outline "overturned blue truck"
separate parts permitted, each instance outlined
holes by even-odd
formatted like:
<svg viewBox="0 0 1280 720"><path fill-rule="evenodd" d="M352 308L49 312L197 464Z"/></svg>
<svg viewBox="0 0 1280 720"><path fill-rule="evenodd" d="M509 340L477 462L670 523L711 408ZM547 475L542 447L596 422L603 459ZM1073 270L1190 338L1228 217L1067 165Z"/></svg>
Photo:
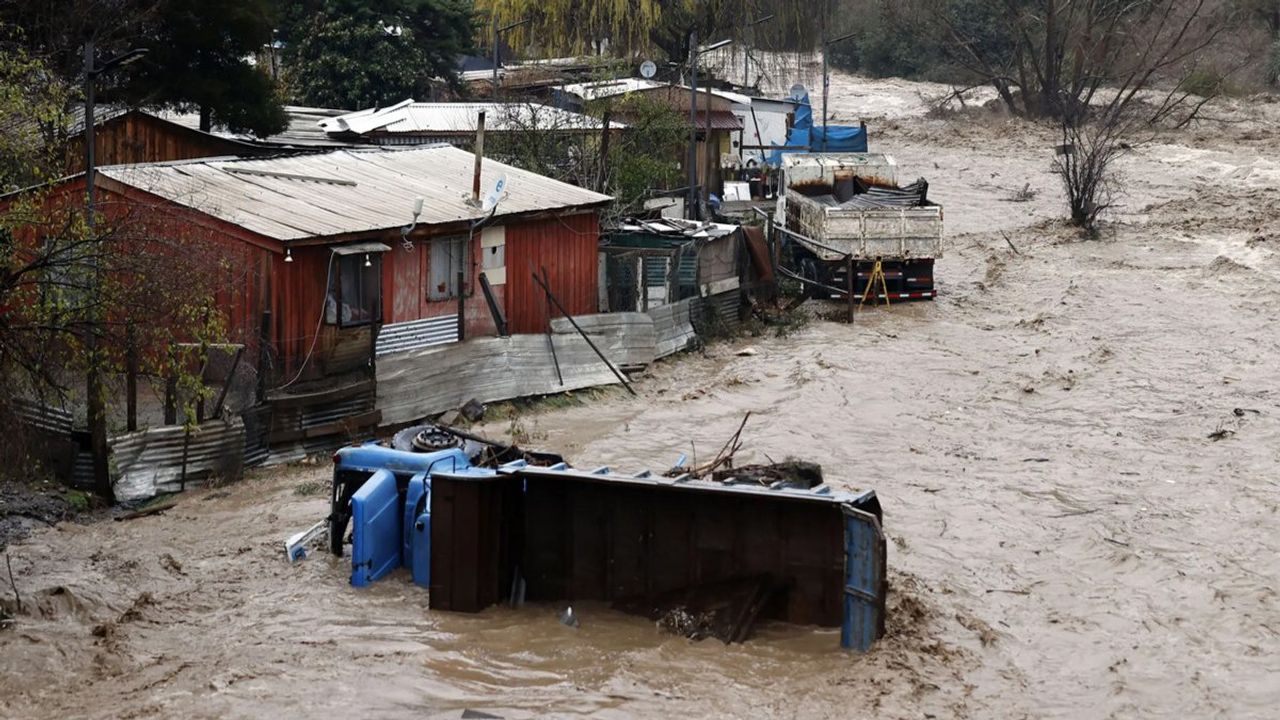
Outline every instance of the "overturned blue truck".
<svg viewBox="0 0 1280 720"><path fill-rule="evenodd" d="M609 468L575 469L556 454L526 452L447 428L429 426L404 432L390 445L372 443L344 448L335 453L329 524L330 550L340 557L350 543L353 586L364 587L403 567L409 569L413 582L429 590L430 608L474 613L496 604L601 601L623 611L644 614L663 624L673 612L683 619L677 631L692 637L716 636L726 642L745 641L757 619L841 628L841 646L865 652L885 632L886 552L880 505L874 491L839 493L822 483L820 467L805 463L727 468L696 478L679 464L665 474L616 472Z"/></svg>

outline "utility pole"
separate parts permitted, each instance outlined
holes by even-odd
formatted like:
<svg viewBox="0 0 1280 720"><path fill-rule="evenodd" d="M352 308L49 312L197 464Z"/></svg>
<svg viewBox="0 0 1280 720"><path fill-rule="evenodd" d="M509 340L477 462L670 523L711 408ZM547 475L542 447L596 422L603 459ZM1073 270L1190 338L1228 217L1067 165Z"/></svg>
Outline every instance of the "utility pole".
<svg viewBox="0 0 1280 720"><path fill-rule="evenodd" d="M855 33L849 33L830 40L825 39L825 31L822 47L822 68L823 84L822 101L823 105L822 118L823 135L822 142L822 151L827 150L828 106L829 87L830 83L828 63L828 57L831 46L835 44L854 37Z"/></svg>
<svg viewBox="0 0 1280 720"><path fill-rule="evenodd" d="M697 157L696 146L697 124L696 112L697 102L697 71L698 49L697 44L698 36L696 29L690 32L689 39L690 93L690 122L687 179L688 183L685 212L685 219L696 219L695 208L697 200L697 172L696 167Z"/></svg>
<svg viewBox="0 0 1280 720"><path fill-rule="evenodd" d="M492 97L496 101L499 95L500 89L499 70L500 66L499 49L499 40L501 34L518 27L532 22L532 17L500 27L498 23L498 18L495 12L492 18L492 61L493 65L492 78Z"/></svg>
<svg viewBox="0 0 1280 720"><path fill-rule="evenodd" d="M111 69L140 59L147 53L147 49L134 49L96 65L93 39L85 42L83 58L83 70L85 79L84 135L85 139L86 231L89 236L91 249L88 258L90 273L90 289L87 306L88 316L85 344L87 359L86 386L87 422L90 438L94 486L107 501L114 504L115 499L109 471L109 450L106 432L105 390L102 385L98 338L101 327L100 299L101 269L98 256L101 248L95 233L95 193L96 179L95 156L95 83L97 76Z"/></svg>
<svg viewBox="0 0 1280 720"><path fill-rule="evenodd" d="M98 352L99 315L97 304L99 300L100 270L98 259L99 244L93 236L95 232L95 122L94 117L95 93L94 42L87 40L84 49L85 99L84 117L86 205L86 230L92 239L89 260L91 275L91 291L88 302L89 321L85 341L87 365L86 385L87 417L93 473L93 485L109 503L114 504L115 499L109 471L109 449L106 434L106 417L104 391L101 380Z"/></svg>
<svg viewBox="0 0 1280 720"><path fill-rule="evenodd" d="M723 40L712 44L705 48L698 47L696 30L690 32L690 66L691 70L690 85L690 138L689 157L690 163L688 197L686 212L686 219L701 219L700 212L692 215L692 206L697 203L696 145L697 123L697 63L700 55L732 44L732 39ZM707 160L706 177L702 178L704 199L709 195L709 187L708 183L711 170L712 153L710 127L711 98L709 85L706 92L708 96L705 120L705 128L704 141L707 146Z"/></svg>
<svg viewBox="0 0 1280 720"><path fill-rule="evenodd" d="M492 72L492 98L497 101L499 90L499 29L497 15L495 12L492 19L492 63L493 67Z"/></svg>

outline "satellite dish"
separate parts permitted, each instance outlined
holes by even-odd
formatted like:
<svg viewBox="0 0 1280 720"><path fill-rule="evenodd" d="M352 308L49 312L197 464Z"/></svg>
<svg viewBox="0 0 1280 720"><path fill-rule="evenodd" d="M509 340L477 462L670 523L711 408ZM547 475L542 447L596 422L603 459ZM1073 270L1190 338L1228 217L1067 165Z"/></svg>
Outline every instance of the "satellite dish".
<svg viewBox="0 0 1280 720"><path fill-rule="evenodd" d="M507 178L504 173L496 182L493 188L484 198L482 204L482 208L484 212L492 211L502 199L504 194L507 182Z"/></svg>
<svg viewBox="0 0 1280 720"><path fill-rule="evenodd" d="M803 84L797 83L790 88L790 93L789 97L796 100L800 100L807 94L807 90Z"/></svg>
<svg viewBox="0 0 1280 720"><path fill-rule="evenodd" d="M653 61L647 60L640 65L640 72L642 76L647 79L650 79L654 77L657 71L657 66Z"/></svg>

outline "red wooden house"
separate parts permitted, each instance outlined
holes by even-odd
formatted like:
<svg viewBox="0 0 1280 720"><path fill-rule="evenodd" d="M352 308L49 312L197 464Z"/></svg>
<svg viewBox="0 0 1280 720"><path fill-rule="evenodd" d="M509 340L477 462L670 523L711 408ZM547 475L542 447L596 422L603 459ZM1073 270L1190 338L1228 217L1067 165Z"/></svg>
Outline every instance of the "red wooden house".
<svg viewBox="0 0 1280 720"><path fill-rule="evenodd" d="M263 159L217 158L99 168L96 180L100 206L135 217L164 218L153 226L172 228L220 249L218 265L208 272L233 274L235 281L218 299L233 341L247 345L249 358L265 357L275 411L275 441L311 437L321 418L372 414L375 355L496 333L495 319L480 285L483 272L511 333L542 332L549 324L544 295L531 276L545 269L551 290L571 314L597 311L599 211L611 201L609 197L492 161L484 160L481 178L482 197L505 176L505 191L491 212L472 201L475 155L444 144L402 149L361 148ZM61 189L71 203L83 199L84 177L64 179Z"/></svg>

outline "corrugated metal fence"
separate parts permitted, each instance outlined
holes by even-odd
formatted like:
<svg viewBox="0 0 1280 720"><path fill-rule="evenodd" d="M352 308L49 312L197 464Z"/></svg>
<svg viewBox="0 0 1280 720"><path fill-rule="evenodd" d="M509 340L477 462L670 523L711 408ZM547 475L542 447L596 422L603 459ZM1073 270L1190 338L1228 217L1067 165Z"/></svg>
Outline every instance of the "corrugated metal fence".
<svg viewBox="0 0 1280 720"><path fill-rule="evenodd" d="M245 453L245 424L238 420L207 422L188 432L181 426L160 427L114 437L111 442L114 465L118 475L115 485L116 498L123 501L148 499L158 494L177 492L212 477L236 478L241 474Z"/></svg>

